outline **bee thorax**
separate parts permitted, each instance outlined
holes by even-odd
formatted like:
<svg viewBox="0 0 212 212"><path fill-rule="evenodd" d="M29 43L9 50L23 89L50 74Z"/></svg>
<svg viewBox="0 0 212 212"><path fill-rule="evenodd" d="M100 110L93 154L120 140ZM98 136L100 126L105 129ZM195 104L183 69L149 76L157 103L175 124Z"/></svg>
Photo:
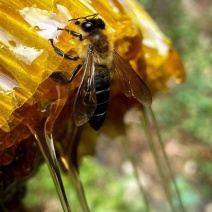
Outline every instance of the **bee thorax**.
<svg viewBox="0 0 212 212"><path fill-rule="evenodd" d="M108 36L103 33L102 30L94 30L94 31L89 34L90 35L85 36L82 44L79 49L79 55L82 59L86 58L87 53L87 49L88 51L90 44L93 48L93 56L95 64L100 64L105 65L108 67L112 66L111 65L112 57L112 43L109 41Z"/></svg>

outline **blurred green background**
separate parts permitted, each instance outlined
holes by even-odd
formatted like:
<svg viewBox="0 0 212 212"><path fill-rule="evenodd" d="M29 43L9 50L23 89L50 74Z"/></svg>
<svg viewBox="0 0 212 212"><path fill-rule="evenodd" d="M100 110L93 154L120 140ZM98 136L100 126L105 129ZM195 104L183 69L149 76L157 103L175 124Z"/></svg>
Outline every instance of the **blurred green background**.
<svg viewBox="0 0 212 212"><path fill-rule="evenodd" d="M211 0L180 0L176 1L164 0L140 0L141 3L157 23L165 34L172 39L174 45L183 59L187 75L187 79L184 84L173 87L170 91L162 92L156 96L153 105L153 109L157 119L163 139L166 144L165 148L167 153L179 187L184 205L187 211L199 212L204 211L208 212L212 211L212 150L211 146L212 138L212 65L212 4ZM85 158L80 168L81 177L91 211L98 212L144 211L142 196L140 196L129 164L126 163L121 145L117 142L107 141L107 153L111 154L114 160L100 159L89 157ZM47 169L46 165L43 165L35 177L28 182L28 194L25 200L26 204L35 211L44 211L55 212L62 211L51 177ZM162 197L158 196L157 189L160 191L157 186L158 182L154 186L150 186L148 193L150 201L152 205L152 211L166 211L166 200ZM81 211L73 190L69 189L71 186L66 176L64 179L67 194L70 199L70 203L75 212ZM149 158L148 153L143 149L147 149L146 144L139 144L135 143L144 156L140 161L144 171L146 165L153 163L144 161L144 157ZM146 171L142 172L144 183L144 187L150 182L158 181L157 175L152 174L150 178ZM132 134L141 126L135 126L128 132ZM113 164L116 159L123 162Z"/></svg>

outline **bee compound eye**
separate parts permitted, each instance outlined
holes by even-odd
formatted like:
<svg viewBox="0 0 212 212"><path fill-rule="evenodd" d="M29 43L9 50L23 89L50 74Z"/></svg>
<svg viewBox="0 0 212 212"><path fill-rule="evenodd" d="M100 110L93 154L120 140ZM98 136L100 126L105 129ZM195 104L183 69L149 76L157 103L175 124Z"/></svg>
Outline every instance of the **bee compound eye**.
<svg viewBox="0 0 212 212"><path fill-rule="evenodd" d="M81 26L82 30L86 32L90 32L96 29L103 29L101 30L105 29L105 22L104 24L103 20L99 19L91 19L93 20L88 20L82 23Z"/></svg>
<svg viewBox="0 0 212 212"><path fill-rule="evenodd" d="M83 23L82 24L81 26L84 31L89 32L95 29L95 24L94 26L93 22L89 21L87 21Z"/></svg>

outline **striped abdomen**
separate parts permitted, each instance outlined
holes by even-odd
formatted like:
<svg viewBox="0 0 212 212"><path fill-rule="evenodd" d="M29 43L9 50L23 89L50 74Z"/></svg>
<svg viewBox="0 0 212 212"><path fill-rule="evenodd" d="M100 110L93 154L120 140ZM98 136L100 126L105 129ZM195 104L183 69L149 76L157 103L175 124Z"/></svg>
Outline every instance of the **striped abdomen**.
<svg viewBox="0 0 212 212"><path fill-rule="evenodd" d="M102 125L106 116L108 102L109 98L110 90L110 73L107 67L103 65L96 65L95 74L96 95L97 101L97 106L95 111L93 115L90 119L89 122L92 128L96 130L98 130Z"/></svg>

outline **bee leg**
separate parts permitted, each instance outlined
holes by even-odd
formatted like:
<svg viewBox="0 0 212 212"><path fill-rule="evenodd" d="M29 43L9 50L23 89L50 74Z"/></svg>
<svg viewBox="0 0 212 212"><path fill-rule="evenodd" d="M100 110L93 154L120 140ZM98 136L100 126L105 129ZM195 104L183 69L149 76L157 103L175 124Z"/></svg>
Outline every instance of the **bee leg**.
<svg viewBox="0 0 212 212"><path fill-rule="evenodd" d="M61 28L57 28L57 30L62 30L67 32L75 37L79 37L79 40L82 41L83 39L82 38L82 34L79 33L71 30Z"/></svg>
<svg viewBox="0 0 212 212"><path fill-rule="evenodd" d="M58 83L62 84L66 84L71 83L71 82L79 71L82 66L80 63L74 70L72 74L69 79L61 72L57 71L58 72L53 72L50 76L51 79Z"/></svg>
<svg viewBox="0 0 212 212"><path fill-rule="evenodd" d="M60 49L55 46L53 42L53 39L49 39L49 40L51 44L54 49L55 52L59 55L67 59L72 60L77 60L80 58L77 56L73 56L66 54Z"/></svg>

